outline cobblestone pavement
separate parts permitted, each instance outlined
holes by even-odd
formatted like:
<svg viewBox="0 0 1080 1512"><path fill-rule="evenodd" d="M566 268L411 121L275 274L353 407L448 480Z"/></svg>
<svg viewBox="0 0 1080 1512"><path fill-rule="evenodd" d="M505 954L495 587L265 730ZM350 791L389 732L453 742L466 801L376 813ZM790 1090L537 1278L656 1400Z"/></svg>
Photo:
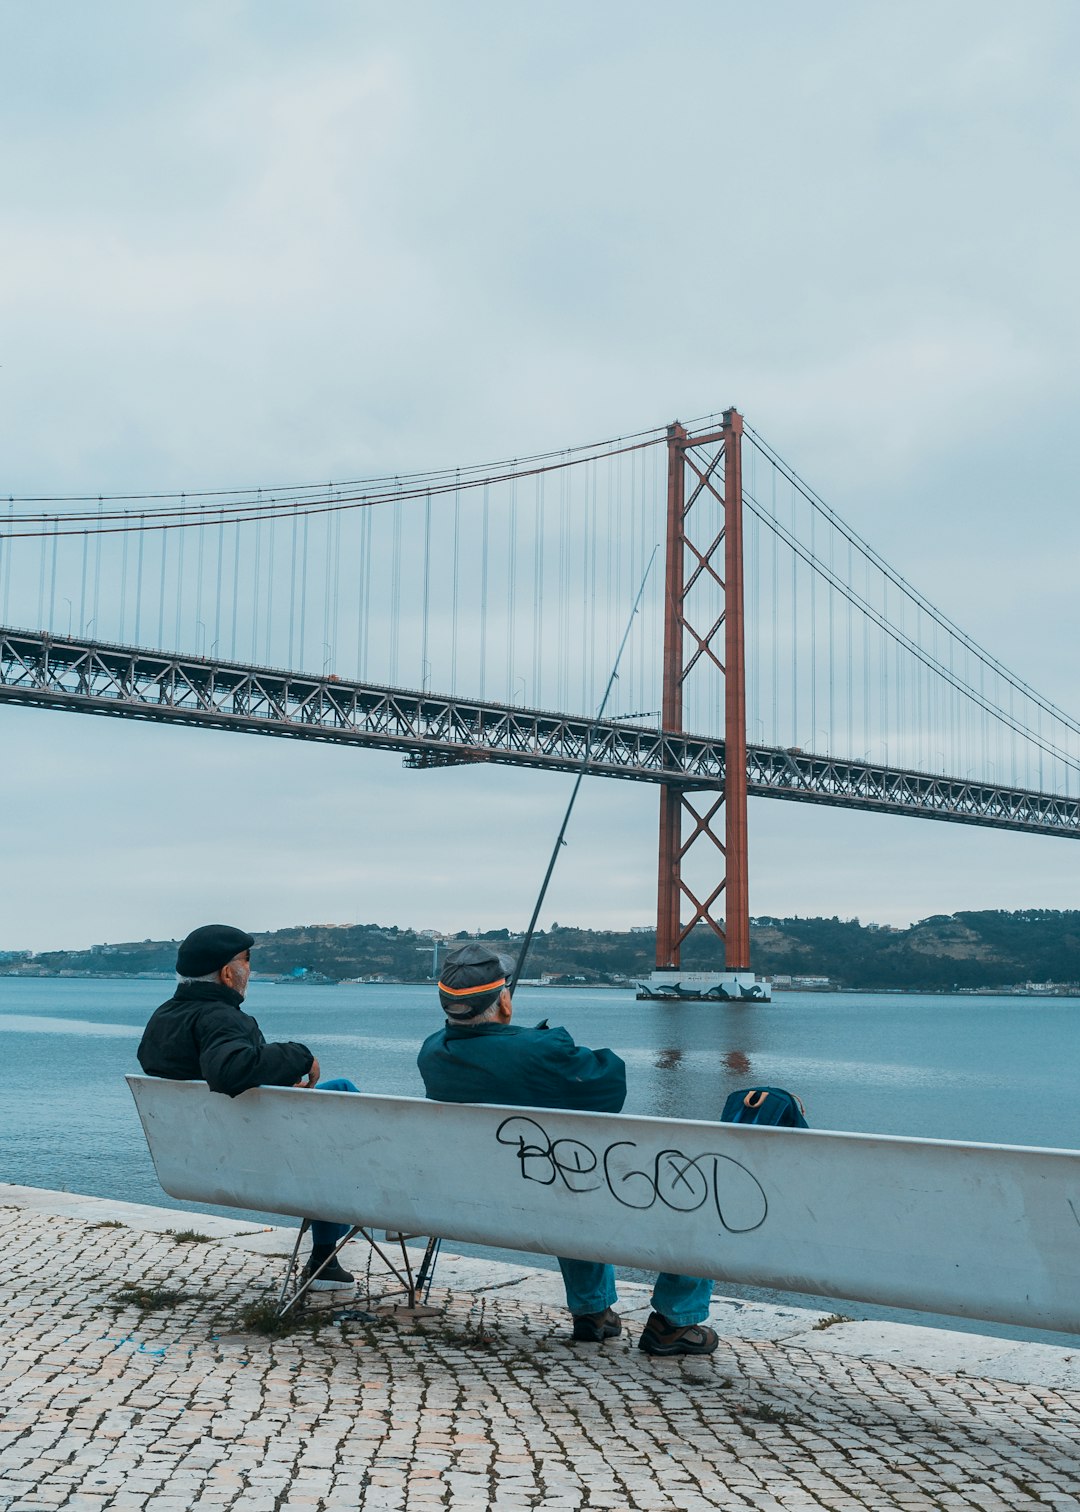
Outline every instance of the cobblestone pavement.
<svg viewBox="0 0 1080 1512"><path fill-rule="evenodd" d="M81 1199L83 1218L18 1201L1 1209L3 1320L0 1330L0 1509L119 1509L177 1512L190 1508L289 1509L587 1509L914 1509L1080 1508L1080 1353L967 1338L955 1348L991 1360L984 1373L927 1368L927 1329L843 1323L815 1330L820 1314L719 1302L720 1350L708 1360L657 1361L634 1347L648 1303L642 1287L624 1287L625 1334L604 1346L569 1345L556 1276L482 1261L440 1263L433 1318L382 1317L374 1324L337 1319L328 1311L284 1338L244 1330L241 1308L274 1292L280 1273L281 1230L251 1234L224 1220ZM355 1244L347 1258L366 1277L367 1247ZM167 1224L212 1234L207 1242L160 1230ZM116 1297L128 1285L155 1292L126 1302ZM1016 1379L993 1378L995 1357Z"/></svg>

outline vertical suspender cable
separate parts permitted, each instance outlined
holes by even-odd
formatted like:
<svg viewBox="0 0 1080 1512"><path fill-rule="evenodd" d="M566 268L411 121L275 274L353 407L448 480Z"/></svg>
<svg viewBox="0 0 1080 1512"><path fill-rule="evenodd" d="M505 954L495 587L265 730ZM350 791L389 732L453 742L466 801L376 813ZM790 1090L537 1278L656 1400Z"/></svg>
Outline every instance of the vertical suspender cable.
<svg viewBox="0 0 1080 1512"><path fill-rule="evenodd" d="M355 558L355 607L356 611L355 634L355 656L353 660L354 676L358 679L363 678L360 669L362 656L363 622L363 539L365 510L361 509L355 513L357 536Z"/></svg>
<svg viewBox="0 0 1080 1512"><path fill-rule="evenodd" d="M816 511L810 510L810 538L809 549L811 561L808 573L809 582L810 636L810 660L811 682L810 696L811 716L811 750L817 750L820 733L818 728L817 689L818 678L817 655L817 582L815 530L816 518Z"/></svg>
<svg viewBox="0 0 1080 1512"><path fill-rule="evenodd" d="M391 661L390 682L396 684L398 673L398 662L400 639L401 575L402 567L402 507L398 503L393 510L391 602Z"/></svg>
<svg viewBox="0 0 1080 1512"><path fill-rule="evenodd" d="M544 502L545 472L539 472L535 478L534 493L533 587L532 640L532 669L533 699L536 706L543 707L542 684L542 648L541 625L543 582L544 522Z"/></svg>
<svg viewBox="0 0 1080 1512"><path fill-rule="evenodd" d="M174 650L180 651L181 643L181 617L183 605L186 601L184 590L184 562L186 531L183 524L186 504L185 497L182 493L180 509L181 526L177 533L176 605L175 612Z"/></svg>
<svg viewBox="0 0 1080 1512"><path fill-rule="evenodd" d="M558 708L567 709L568 669L567 664L568 618L570 610L568 587L568 532L569 510L568 502L569 470L563 470L559 476L560 505L559 554L559 599L560 611L557 622L557 692Z"/></svg>
<svg viewBox="0 0 1080 1512"><path fill-rule="evenodd" d="M362 508L356 512L357 542L355 561L356 571L356 588L355 595L356 617L356 645L354 665L356 678L361 681L364 674L360 671L362 663L363 624L363 567L364 553L363 549L364 521L367 511Z"/></svg>
<svg viewBox="0 0 1080 1512"><path fill-rule="evenodd" d="M779 566L779 539L774 528L771 532L773 551L773 675L770 680L773 691L773 726L768 734L768 745L781 745L781 570ZM776 521L776 466L771 471L771 498L770 509L771 517Z"/></svg>
<svg viewBox="0 0 1080 1512"><path fill-rule="evenodd" d="M422 691L427 691L430 683L429 641L430 554L431 542L431 500L429 492L425 498L423 576L422 621L420 684Z"/></svg>
<svg viewBox="0 0 1080 1512"><path fill-rule="evenodd" d="M231 659L238 660L237 637L239 598L241 531L240 522L236 521L234 528L233 577L233 587L231 613Z"/></svg>
<svg viewBox="0 0 1080 1512"><path fill-rule="evenodd" d="M10 609L10 587L11 557L13 546L11 535L13 524L13 497L9 495L8 516L8 536L0 545L0 554L2 554L3 580L3 618L5 623L10 623L12 617Z"/></svg>
<svg viewBox="0 0 1080 1512"><path fill-rule="evenodd" d="M797 632L798 610L798 556L792 551L792 575L790 612L791 634L791 664L792 720L791 745L800 745L798 726ZM796 521L796 491L792 484L791 495L791 535L793 540L797 538Z"/></svg>
<svg viewBox="0 0 1080 1512"><path fill-rule="evenodd" d="M216 554L215 609L214 620L214 639L211 646L211 655L218 655L222 631L223 577L223 567L225 532L224 517L218 519L217 531Z"/></svg>
<svg viewBox="0 0 1080 1512"><path fill-rule="evenodd" d="M830 580L827 586L828 650L828 698L829 714L828 719L829 751L830 755L835 747L835 726L834 713L835 707L834 670L835 593L831 582L835 575L834 571L835 531L830 527L829 534L829 560Z"/></svg>
<svg viewBox="0 0 1080 1512"><path fill-rule="evenodd" d="M483 490L482 511L481 573L480 630L480 696L484 699L486 692L487 620L488 563L489 555L489 489L486 483Z"/></svg>
<svg viewBox="0 0 1080 1512"><path fill-rule="evenodd" d="M300 668L306 668L306 615L309 553L309 517L305 514L303 522L302 535L301 576L298 660Z"/></svg>
<svg viewBox="0 0 1080 1512"><path fill-rule="evenodd" d="M251 649L250 658L253 663L258 661L258 636L261 601L262 563L262 490L258 489L258 497L260 512L257 516L255 524L254 558L252 576L251 637Z"/></svg>
<svg viewBox="0 0 1080 1512"><path fill-rule="evenodd" d="M205 632L206 628L202 621L202 612L205 545L205 526L200 526L196 528L197 542L195 615L195 628L196 652L205 654L207 650L205 642ZM203 633L203 645L199 645L199 632L201 624Z"/></svg>
<svg viewBox="0 0 1080 1512"><path fill-rule="evenodd" d="M161 543L157 645L158 649L164 649L164 627L166 592L169 531L163 528L160 531Z"/></svg>
<svg viewBox="0 0 1080 1512"><path fill-rule="evenodd" d="M853 650L852 619L853 607L850 597L845 596L846 668L846 726L847 742L849 749L855 737L855 717L853 703ZM852 544L849 538L847 545L847 568L846 581L850 590L854 588L853 577Z"/></svg>
<svg viewBox="0 0 1080 1512"><path fill-rule="evenodd" d="M47 628L45 617L45 584L48 534L46 526L46 516L42 513L42 527L39 538L38 608L37 619L38 626L43 629Z"/></svg>
<svg viewBox="0 0 1080 1512"><path fill-rule="evenodd" d="M341 548L342 514L339 508L332 514L333 546L331 633L328 638L331 648L331 660L340 642L340 619L339 615L340 595L340 579L342 556Z"/></svg>
<svg viewBox="0 0 1080 1512"><path fill-rule="evenodd" d="M90 536L88 532L84 532L82 536L82 554L78 622L75 632L80 636L84 633L87 621L86 604Z"/></svg>
<svg viewBox="0 0 1080 1512"><path fill-rule="evenodd" d="M862 619L863 629L863 653L862 657L863 675L863 706L864 744L869 756L870 748L870 636L868 617L864 614ZM864 581L864 601L870 603L870 565L868 557L863 556Z"/></svg>
<svg viewBox="0 0 1080 1512"><path fill-rule="evenodd" d="M271 655L275 564L275 536L276 518L272 511L269 523L269 535L266 580L267 585L266 602L266 627L264 647L264 661L267 666L273 661ZM271 506L275 502L271 496Z"/></svg>
<svg viewBox="0 0 1080 1512"><path fill-rule="evenodd" d="M450 692L457 694L458 633L459 631L458 620L460 555L460 469L455 476L453 523L453 563L452 586L451 639L451 665Z"/></svg>
<svg viewBox="0 0 1080 1512"><path fill-rule="evenodd" d="M140 515L140 526L138 535L136 598L135 619L135 640L137 645L141 645L141 620L143 577L144 547L146 533L143 527L145 523L145 515Z"/></svg>
<svg viewBox="0 0 1080 1512"><path fill-rule="evenodd" d="M505 634L506 644L506 702L512 704L515 700L516 688L515 667L515 622L517 535L517 477L511 479L508 528L508 560L506 576L507 621Z"/></svg>
<svg viewBox="0 0 1080 1512"><path fill-rule="evenodd" d="M290 565L290 581L288 615L287 666L289 670L296 670L295 654L295 634L296 582L298 535L298 517L294 510L292 517Z"/></svg>
<svg viewBox="0 0 1080 1512"><path fill-rule="evenodd" d="M121 577L119 601L119 637L121 644L125 640L129 543L130 532L126 530L122 534L121 557Z"/></svg>
<svg viewBox="0 0 1080 1512"><path fill-rule="evenodd" d="M613 589L614 568L617 560L616 539L616 531L611 514L611 482L616 464L609 460L604 465L604 477L607 482L605 505L605 514L607 514L607 526L604 533L604 560L605 564L604 583L604 666L610 665L612 648L611 643L611 609L616 602L622 603L622 599L615 600L610 596Z"/></svg>
<svg viewBox="0 0 1080 1512"><path fill-rule="evenodd" d="M58 547L59 541L58 532L59 518L54 516L52 532L52 544L50 582L50 596L48 624L50 629L55 629L55 609Z"/></svg>
<svg viewBox="0 0 1080 1512"><path fill-rule="evenodd" d="M618 464L618 510L620 518L628 522L627 558L626 565L630 580L634 580L638 551L638 528L637 501L634 484L635 480L635 460L632 456L627 458L620 458ZM640 657L636 659L631 652L625 677L626 693L629 700L629 710L642 711L646 705L635 701L635 676L639 674ZM623 483L624 470L629 476L628 484ZM621 570L619 581L621 590Z"/></svg>
<svg viewBox="0 0 1080 1512"><path fill-rule="evenodd" d="M332 631L330 626L332 598L331 584L332 575L333 515L325 515L323 520L325 540L324 567L322 584L323 596L322 654L319 662L323 673L331 670L330 665L333 655ZM328 499L332 498L333 484L328 482L327 489Z"/></svg>

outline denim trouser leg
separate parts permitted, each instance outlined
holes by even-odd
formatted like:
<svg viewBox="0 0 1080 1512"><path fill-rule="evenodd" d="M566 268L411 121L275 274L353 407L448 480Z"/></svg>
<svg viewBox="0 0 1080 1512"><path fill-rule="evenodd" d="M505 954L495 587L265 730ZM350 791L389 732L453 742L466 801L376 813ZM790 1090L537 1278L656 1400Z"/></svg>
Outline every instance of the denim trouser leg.
<svg viewBox="0 0 1080 1512"><path fill-rule="evenodd" d="M312 1247L335 1247L348 1232L350 1225L312 1219L311 1224ZM317 1085L317 1089L334 1091L355 1092L360 1091L350 1080L343 1078L333 1078L320 1081Z"/></svg>
<svg viewBox="0 0 1080 1512"><path fill-rule="evenodd" d="M607 1264L559 1257L558 1262L563 1277L569 1311L574 1315L593 1314L601 1313L617 1301L613 1267Z"/></svg>
<svg viewBox="0 0 1080 1512"><path fill-rule="evenodd" d="M703 1322L708 1318L709 1306L714 1283L711 1279L697 1278L669 1273L658 1273L651 1301L652 1308L677 1328Z"/></svg>

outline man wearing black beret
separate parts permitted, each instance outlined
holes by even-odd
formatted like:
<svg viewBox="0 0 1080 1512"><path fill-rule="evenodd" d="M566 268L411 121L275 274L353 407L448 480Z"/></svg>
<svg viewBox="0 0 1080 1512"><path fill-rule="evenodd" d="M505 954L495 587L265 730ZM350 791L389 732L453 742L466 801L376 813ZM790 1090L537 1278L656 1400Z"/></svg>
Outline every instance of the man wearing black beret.
<svg viewBox="0 0 1080 1512"><path fill-rule="evenodd" d="M172 998L156 1009L146 1027L136 1055L146 1075L182 1080L204 1080L212 1090L233 1097L258 1086L300 1086L312 1088L319 1084L320 1067L311 1049L299 1042L267 1043L255 1018L241 1011L250 975L250 952L255 937L231 926L216 924L196 928L180 944L175 967L181 980ZM335 1289L352 1285L354 1279L334 1258L335 1247L348 1231L348 1226L312 1220L312 1254L305 1273L315 1275L313 1289ZM350 1081L336 1079L319 1085L328 1090L358 1090Z"/></svg>
<svg viewBox="0 0 1080 1512"><path fill-rule="evenodd" d="M417 1059L428 1098L450 1102L474 1102L600 1112L621 1112L626 1093L625 1064L610 1048L595 1051L576 1045L566 1029L512 1025L512 1002L503 961L486 946L470 943L447 957L438 986L446 1024L424 1042ZM712 1281L661 1272L655 1280L651 1313L639 1341L639 1348L653 1355L710 1354L718 1347L718 1336L707 1324ZM575 1341L602 1342L621 1333L613 1267L596 1262L559 1257Z"/></svg>

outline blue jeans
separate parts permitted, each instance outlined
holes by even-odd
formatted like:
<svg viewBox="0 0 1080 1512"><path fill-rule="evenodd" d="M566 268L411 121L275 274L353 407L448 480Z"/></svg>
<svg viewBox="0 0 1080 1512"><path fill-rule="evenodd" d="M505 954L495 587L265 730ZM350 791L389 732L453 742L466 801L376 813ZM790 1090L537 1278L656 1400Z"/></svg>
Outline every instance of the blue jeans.
<svg viewBox="0 0 1080 1512"><path fill-rule="evenodd" d="M310 1225L313 1248L334 1248L349 1231L351 1225L312 1219ZM320 1081L317 1085L317 1090L325 1090L351 1092L358 1092L359 1088L349 1080L344 1078L333 1078Z"/></svg>
<svg viewBox="0 0 1080 1512"><path fill-rule="evenodd" d="M651 1299L652 1309L677 1328L703 1322L707 1319L713 1286L711 1279L689 1277L670 1273L658 1273ZM563 1277L568 1307L572 1315L601 1313L617 1301L614 1272L610 1265L560 1257L558 1263Z"/></svg>

